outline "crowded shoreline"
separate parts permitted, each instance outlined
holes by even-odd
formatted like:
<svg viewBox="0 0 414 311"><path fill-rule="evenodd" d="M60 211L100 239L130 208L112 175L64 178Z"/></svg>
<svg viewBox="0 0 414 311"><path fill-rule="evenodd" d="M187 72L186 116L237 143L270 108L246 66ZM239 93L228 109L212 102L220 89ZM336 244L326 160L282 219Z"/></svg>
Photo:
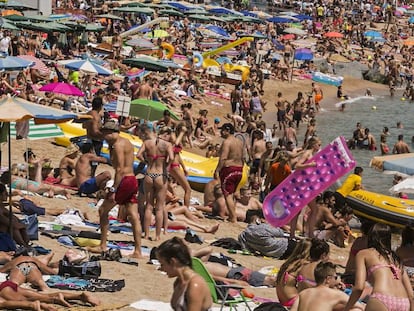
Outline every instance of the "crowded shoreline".
<svg viewBox="0 0 414 311"><path fill-rule="evenodd" d="M178 76L186 77L190 80L190 84L200 88L198 78L203 81L204 90L208 92L223 95L219 96L206 95L200 92L196 92L191 96L164 95L168 103L168 111L181 117L179 120L166 124L170 121L164 115L155 124L156 131L146 127L147 121L139 125L134 118L131 123L118 122L123 118L114 121L116 116L112 116L104 122L100 121L98 129L101 133L100 139L105 138L108 142L110 152L115 153L115 158L110 157L116 168L107 164L108 158L93 156L83 156L89 153L89 149L85 152L82 145L77 147L72 144L65 148L54 144L54 139L47 139L35 141L25 140L12 140L12 156L11 161L18 169L20 165L28 164L22 158L22 154L29 156L28 149L44 162L37 162L32 158L34 167L48 163L55 168L59 168L63 158L73 155L78 159L83 158L85 163L73 164L73 171L77 173L59 180L68 179L69 186L86 190L80 197L75 189L62 191L47 185L46 195L32 196L27 197L38 206L45 207L47 216L39 216L40 224L55 221L54 216L67 209L78 209L82 215L81 220L86 220L95 224L98 228L72 226L72 229L85 229L100 234L103 222L99 217L98 209L104 209L115 205L117 199L110 199L111 193L122 187L121 182L125 176L130 177L140 175L138 183L143 182L143 193L138 194L138 200L132 199L128 201L123 201L121 205L127 205L127 215L122 213L124 209L120 208L121 213L111 213L110 217L124 220L129 218L133 223L132 229L127 235L109 232L108 240L128 241L129 247L126 251L121 251L124 261L102 259L109 254L106 243L101 240L85 247L88 251L88 256L101 256L100 264L102 269L101 278L116 280L125 279L125 285L120 291L111 293L98 293L67 296L67 299L75 299L92 306L84 309L97 310L132 310L141 309L128 306L134 302L144 299L154 300L154 310L161 310L157 302L169 303L170 299L174 293L173 277L189 274L191 280L194 275L184 266L179 268L171 267L174 271L170 270L166 271L167 247L177 247L182 250L188 246L192 255L201 253L200 258L204 257L205 253L216 255L222 253L229 256L244 267L253 271L260 271L268 277L269 283L263 282L257 287L247 287L248 293L254 295L257 300L256 306L265 301L275 301L290 300L289 291L281 292L279 286L276 295L275 287L270 287L282 281L276 281L277 271L284 269L283 264L292 262L286 259L295 246L305 247L303 253L309 250L311 242L306 246L302 246L308 242L303 236L313 236L313 229L306 231L307 224L303 227L299 224L296 231L284 226L284 251L276 256L268 256L262 252L254 256L251 251L245 251L231 252L223 248L215 246L210 246L210 243L223 238L232 238L240 241L239 235L246 230L249 226L265 222L265 218L256 212L262 208L259 203L260 191L256 184L258 181L262 182L260 174L251 177L240 191L221 186L225 196L226 200L223 199L223 193L219 200L213 195L212 203L213 207L220 199L220 205L212 217L211 208L208 211L201 209L208 206L205 202L205 196L209 191L203 193L191 189L191 196L188 196L188 188L178 185L181 175L173 176L176 182L172 185L169 200L174 202L174 207L170 210L169 221L177 224L178 229L172 229L172 232L164 233L167 220L158 212L164 209L166 204L159 198L150 203L155 206L148 208L148 201L159 193L157 178L160 180L164 178L164 170L157 170L157 160L161 163L161 167L166 164L170 165L168 158L175 158L180 153L181 149L204 156L213 157L223 152L223 146L218 153L208 153L210 149L214 149L217 144L221 144L236 132L245 132L252 123L257 123L259 129L261 120L266 122L263 130L269 129L272 135L265 140L270 141L285 138L287 144L293 136L285 131L284 127L288 127L287 119L279 120L280 112L286 103L290 105L297 101L299 91L313 98L322 91L324 96L316 107L314 102L309 104L303 114L307 117L299 121L296 130L296 147L309 148L309 142L315 143L320 137L323 146L329 142L324 140L324 134L316 131L317 135L308 132L312 122L316 122L316 128L319 120L341 118L353 106L346 106L340 111L337 104L344 100L343 96L338 96L338 87L313 81L301 76L293 76L292 81L284 81L283 72L281 76L275 75L274 79L264 79L261 88L258 70L254 64L255 71L254 73L257 80L246 80L255 86L253 91L263 104L260 111L254 111L253 107L246 111L232 110L231 94L235 86L211 81L211 77L202 73L199 78L196 71L188 73L178 70L173 72ZM92 106L93 110L97 102L95 100L99 95L99 89L106 92L98 110L103 115L102 102L106 104L110 99L114 99L120 93L119 89L125 87L127 94L134 90L135 83L140 83L135 90L140 98L153 98L153 91L157 89L158 84L171 73L163 74L152 72L141 80L127 79L123 81L122 77L110 78L95 78L91 76L81 74L81 78L77 77L78 81L72 81L73 85L81 86ZM328 252L324 243L312 241L316 245L324 250L315 261L328 261L327 257L329 252L329 260L339 265L335 268L328 265L320 268L325 269L323 273L344 273L354 239L362 236L359 229L352 229L353 236L341 236L342 240L338 241L333 238L326 239L329 243ZM342 86L343 91L350 97L366 96L368 88L373 96L389 97L393 83L388 85L375 83L344 75ZM145 148L133 155L134 159L128 158L129 169L124 171L122 177L118 176L120 159L124 159L116 150L121 145L123 151L129 151L125 158L133 154L129 141L119 134L124 131L128 133L129 128L142 139ZM40 234L38 241L32 241L36 245L40 245L46 249L50 249L53 254L53 259L48 257L46 266L68 254L68 250L74 247L64 246L48 236ZM51 106L58 106L56 102L66 103L69 98L51 93L45 95L38 90L33 89L27 92L14 92L19 96L41 104L50 103ZM87 185L81 186L91 177L88 173L90 169L89 164L99 162L96 171L91 174L99 178L95 182L98 190L104 191L98 195L97 191L89 192ZM154 218L150 214L151 228L148 221L148 217L145 212L140 211L139 220L141 218L140 231L136 231L137 221L132 219L138 215L138 208L135 204L144 204L144 209L155 209ZM348 219L352 212L337 217L333 220L334 226L339 227L343 226L343 230L349 230ZM112 40L114 51L113 62L119 71L125 73L131 69L117 59L117 49ZM131 163L136 159L147 164L147 172L133 172ZM187 243L187 246L182 246L180 240L170 240L175 236L184 239L189 234L198 238L200 243ZM224 163L219 159L214 175L220 176L222 167L235 166L234 162ZM73 79L73 70L68 71L65 67L59 67L56 72L69 79ZM227 196L232 195L231 191L236 192L236 206L232 209L227 202ZM301 155L295 164L297 169L306 166L310 157L302 160ZM2 166L8 163L7 148L2 146ZM99 137L91 135L91 124L95 121L86 121L84 127L92 139ZM249 155L251 161L260 160L261 156L254 153L254 143L251 144L253 149ZM351 137L354 124L350 124L343 134L347 138ZM54 304L57 297L61 300L60 296L51 296L46 299L47 303ZM37 76L39 86L47 83L48 79ZM395 97L403 97L401 84L396 91ZM255 209L253 219L247 216L246 210ZM18 76L10 88L14 89L17 84L21 88L20 81ZM164 265L163 269L169 277L157 269L160 261ZM380 240L380 231L389 229L380 227L374 230ZM294 244L288 244L288 237L290 233L290 238L299 238ZM186 168L176 159L179 170L185 172ZM380 154L380 138L377 137L377 150L375 154ZM173 151L172 147L176 147L181 144L185 146L178 151ZM329 287L332 285L317 280L319 285ZM397 264L393 259L383 258L381 263L391 260L393 264ZM55 50L57 62L61 56L59 51ZM309 117L309 110L320 110ZM236 148L237 144L232 143L229 148L231 154L232 148ZM309 155L315 154L318 150L314 147ZM272 151L277 148L277 143L270 146ZM286 146L281 145L280 152L285 152ZM178 210L182 208L186 210L178 216ZM106 183L111 179L115 180L110 186ZM252 204L250 197L251 193L256 203ZM74 104L69 110L78 111ZM408 297L412 300L412 294L407 289ZM157 251L150 252L154 247L160 247ZM21 188L15 194L22 196ZM387 269L385 278L391 278ZM45 310L49 307L39 306L40 310ZM332 207L326 202L320 202L321 205L325 205ZM33 76L33 72L28 71L27 76ZM369 101L369 105L375 106L375 102ZM139 202L140 198L145 198L146 202ZM54 290L46 288L46 292L54 292ZM61 81L57 73L55 80ZM148 197L149 189L154 193ZM405 280L406 275L402 272L401 276ZM370 138L363 138L363 141L370 141ZM388 150L388 153L401 153ZM168 196L166 191L162 199ZM208 310L204 306L199 310ZM303 306L298 310L307 310ZM360 175L355 170L353 175ZM338 208L335 212L343 213ZM287 279L285 285L292 281ZM98 304L98 300L102 306L93 306ZM407 94L407 102L411 95ZM96 115L89 113L94 119ZM381 133L373 133L376 137ZM192 213L188 218L188 210ZM173 175L170 168L169 176ZM278 186L271 183L270 187ZM54 64L49 70L54 70ZM17 174L23 174L23 169ZM391 282L397 282L395 277ZM196 117L199 110L201 115ZM277 93L281 93L278 100ZM263 178L264 186L267 183ZM187 77L194 74L191 79ZM365 170L370 169L364 165ZM208 301L202 302L209 305ZM345 303L340 307L345 308ZM367 62L363 58L361 62ZM361 121L355 119L355 123ZM177 210L177 216L173 212ZM248 204L243 203L246 199ZM242 114L244 119L240 120ZM3 208L7 207L5 202ZM240 282L243 286L247 284ZM102 198L101 203L97 202ZM202 125L197 125L200 121ZM230 156L224 160L229 160ZM350 309L350 304L346 308ZM218 188L213 185L214 189ZM56 194L62 195L57 197Z"/></svg>

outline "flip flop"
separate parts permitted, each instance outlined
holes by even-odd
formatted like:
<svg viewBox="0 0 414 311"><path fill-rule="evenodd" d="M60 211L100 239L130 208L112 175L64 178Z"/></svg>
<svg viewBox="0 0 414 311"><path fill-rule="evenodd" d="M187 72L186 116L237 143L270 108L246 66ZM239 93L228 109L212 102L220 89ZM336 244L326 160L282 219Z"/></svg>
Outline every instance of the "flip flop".
<svg viewBox="0 0 414 311"><path fill-rule="evenodd" d="M118 261L118 262L131 265L138 266L139 264L138 260L134 258L133 258L123 257L125 258L120 258Z"/></svg>

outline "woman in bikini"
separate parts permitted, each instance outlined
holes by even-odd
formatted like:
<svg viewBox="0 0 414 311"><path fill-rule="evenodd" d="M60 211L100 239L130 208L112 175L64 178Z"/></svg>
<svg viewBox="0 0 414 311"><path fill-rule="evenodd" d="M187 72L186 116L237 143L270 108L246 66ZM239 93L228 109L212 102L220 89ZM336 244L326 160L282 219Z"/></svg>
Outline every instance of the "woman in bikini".
<svg viewBox="0 0 414 311"><path fill-rule="evenodd" d="M174 179L184 190L184 206L189 208L190 204L191 192L191 188L189 183L187 179L188 173L185 166L180 154L183 148L181 143L183 138L186 133L187 129L183 126L178 126L177 129L176 134L171 135L171 141L173 145L173 152L174 156L170 164L169 169L169 173Z"/></svg>
<svg viewBox="0 0 414 311"><path fill-rule="evenodd" d="M28 256L20 256L13 259L0 268L0 272L9 274L7 279L21 286L24 283L30 283L37 287L40 291L44 291L49 289L46 283L42 278L42 274L49 275L54 275L58 274L58 263L51 263L51 260L54 254L52 253L45 256L34 257Z"/></svg>
<svg viewBox="0 0 414 311"><path fill-rule="evenodd" d="M160 131L158 137L154 137L150 129L145 125L141 125L138 133L143 142L141 147L137 154L137 158L142 162L147 163L147 168L144 180L144 187L146 202L144 221L144 238L149 238L149 229L151 222L152 213L155 207L156 227L156 240L160 240L161 228L163 225L166 230L167 216L164 212L165 206L165 201L168 185L168 168L174 156L172 145L170 142L172 130L168 127L163 127Z"/></svg>
<svg viewBox="0 0 414 311"><path fill-rule="evenodd" d="M172 309L176 311L183 311L192 310L207 311L211 309L213 303L210 291L208 285L202 277L192 270L192 261L189 249L188 248L182 239L175 237L162 243L158 248L156 252L157 258L161 265L161 270L165 272L169 278L176 278L174 285L174 290L170 301Z"/></svg>
<svg viewBox="0 0 414 311"><path fill-rule="evenodd" d="M310 240L301 240L301 242L297 244L293 252L287 259L280 268L277 276L276 285L276 293L281 304L286 307L291 307L294 303L298 297L297 280L299 270L306 264L309 262L309 253L311 245Z"/></svg>
<svg viewBox="0 0 414 311"><path fill-rule="evenodd" d="M186 126L187 131L185 136L187 141L189 144L190 148L193 148L192 136L194 127L192 114L191 112L192 104L189 103L181 105L182 113L182 118L184 122L185 128Z"/></svg>
<svg viewBox="0 0 414 311"><path fill-rule="evenodd" d="M402 262L395 252L391 250L391 229L387 224L376 223L372 228L368 237L368 249L360 250L356 256L356 278L352 293L344 310L347 311L353 307L360 297L367 281L372 285L372 293L364 310L371 311L408 311L414 309L413 292L408 275L403 268Z"/></svg>
<svg viewBox="0 0 414 311"><path fill-rule="evenodd" d="M305 169L311 167L316 167L317 165L315 161L309 161L320 149L321 145L321 141L318 137L313 137L308 140L306 148L304 152L297 162L295 166L295 170L300 170ZM307 203L310 209L305 229L305 233L307 233L307 236L311 238L313 237L313 228L315 227L317 212L317 208L316 197L311 202ZM296 227L296 221L294 217L289 225Z"/></svg>

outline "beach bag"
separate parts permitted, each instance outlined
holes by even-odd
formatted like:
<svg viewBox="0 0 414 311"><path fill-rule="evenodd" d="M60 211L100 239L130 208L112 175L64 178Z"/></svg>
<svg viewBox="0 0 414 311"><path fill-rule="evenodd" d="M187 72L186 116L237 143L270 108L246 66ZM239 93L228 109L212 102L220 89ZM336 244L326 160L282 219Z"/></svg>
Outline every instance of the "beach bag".
<svg viewBox="0 0 414 311"><path fill-rule="evenodd" d="M58 274L64 276L74 277L89 278L99 278L101 274L101 266L99 261L87 261L83 263L75 264L63 259L59 261L59 270Z"/></svg>
<svg viewBox="0 0 414 311"><path fill-rule="evenodd" d="M28 236L30 240L37 240L39 239L38 228L38 219L36 214L31 214L33 215L25 215L25 217L19 221L21 222L21 223L26 225L26 231Z"/></svg>
<svg viewBox="0 0 414 311"><path fill-rule="evenodd" d="M259 305L259 306L254 309L254 311L287 311L287 310L283 305L278 302L266 302Z"/></svg>

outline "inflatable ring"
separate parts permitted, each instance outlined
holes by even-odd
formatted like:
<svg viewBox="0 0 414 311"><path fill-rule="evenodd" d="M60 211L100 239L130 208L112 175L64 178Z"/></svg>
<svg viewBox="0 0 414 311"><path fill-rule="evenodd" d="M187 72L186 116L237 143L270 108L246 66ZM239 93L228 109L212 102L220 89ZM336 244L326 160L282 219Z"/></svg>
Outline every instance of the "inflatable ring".
<svg viewBox="0 0 414 311"><path fill-rule="evenodd" d="M168 59L172 59L174 55L175 51L175 49L171 44L164 42L162 44L161 42L161 47L165 50L167 51L166 58Z"/></svg>
<svg viewBox="0 0 414 311"><path fill-rule="evenodd" d="M193 52L193 63L196 68L200 68L202 66L204 59L202 55L198 52Z"/></svg>

